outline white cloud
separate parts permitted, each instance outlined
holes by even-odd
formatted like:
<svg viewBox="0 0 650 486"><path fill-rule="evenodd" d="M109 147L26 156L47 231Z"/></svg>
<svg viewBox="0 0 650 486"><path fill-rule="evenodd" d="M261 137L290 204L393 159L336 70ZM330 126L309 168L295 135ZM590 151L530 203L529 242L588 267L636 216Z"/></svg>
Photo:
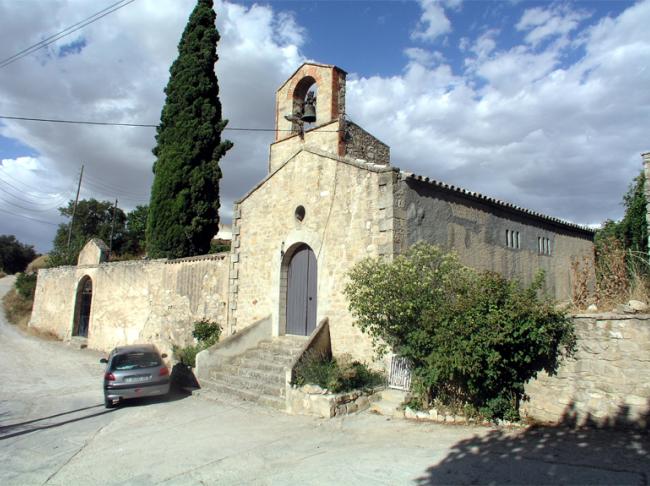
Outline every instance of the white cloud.
<svg viewBox="0 0 650 486"><path fill-rule="evenodd" d="M411 38L415 40L419 40L428 42L432 42L442 35L451 32L451 24L445 13L443 5L437 0L419 0L423 11L421 17L416 28L411 34Z"/></svg>
<svg viewBox="0 0 650 486"><path fill-rule="evenodd" d="M170 66L177 55L177 45L190 12L195 4L195 0L140 0L79 31L87 45L79 52L61 58L56 55L60 46L72 42L73 37L63 39L38 55L28 56L3 69L0 79L0 114L156 124L159 120ZM118 197L124 210L147 202L152 178L154 129L45 124L3 120L0 124L0 135L18 140L38 152L37 160L46 179L56 187L74 190L80 165L86 165L82 196L111 200ZM279 84L304 60L299 50L306 33L290 14L276 14L271 7L256 5L246 6L216 1L217 25L222 38L217 49L220 59L216 67L224 113L232 127L273 127L274 95ZM42 3L0 1L0 17L13 19L0 32L0 44L8 55L38 41L43 34L59 30L82 17L78 12L93 12L86 1L78 0ZM273 139L268 132L230 132L223 135L236 143L221 163L224 176L221 187L222 216L230 216L233 201L265 175L268 145ZM6 215L15 207L0 202L0 208L5 210L0 221L0 234L12 231L30 221ZM40 249L47 249L53 237L53 227L43 226L42 234L33 240ZM29 178L27 169L23 167L15 175L38 184L37 178Z"/></svg>
<svg viewBox="0 0 650 486"><path fill-rule="evenodd" d="M578 28L580 22L588 18L589 14L585 12L573 10L566 6L552 6L547 8L541 7L536 7L526 10L515 27L520 31L527 31L525 39L529 44L536 45L545 39L557 37L563 37Z"/></svg>
<svg viewBox="0 0 650 486"><path fill-rule="evenodd" d="M417 172L528 207L541 212L587 224L621 216L621 197L628 184L641 168L640 153L649 149L647 131L650 108L650 40L645 29L650 21L650 1L631 6L617 18L606 18L581 30L559 29L555 35L566 35L569 43L550 42L543 50L527 43L500 51L492 32L464 42L468 68L461 76L444 64L431 65L418 59L426 59L426 52L412 57L404 75L388 78L355 78L349 83L348 110L353 119L390 145L394 164L406 170ZM546 16L540 10L535 17L531 14L519 23L528 28L549 24L553 11ZM569 66L563 57L578 44L584 47L585 56Z"/></svg>

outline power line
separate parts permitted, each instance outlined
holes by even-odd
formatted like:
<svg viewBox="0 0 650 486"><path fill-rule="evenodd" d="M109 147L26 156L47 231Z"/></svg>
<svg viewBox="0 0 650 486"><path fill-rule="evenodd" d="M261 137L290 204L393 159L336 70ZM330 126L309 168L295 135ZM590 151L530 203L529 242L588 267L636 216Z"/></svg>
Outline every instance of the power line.
<svg viewBox="0 0 650 486"><path fill-rule="evenodd" d="M72 120L60 119L38 118L0 115L0 119L4 119L26 121L71 124L109 126L139 127L150 128L157 128L159 125L149 124L123 123L113 122L100 122L92 121ZM222 130L239 131L279 132L295 132L295 130L289 129L261 128L227 127ZM341 130L319 130L318 133L337 133Z"/></svg>
<svg viewBox="0 0 650 486"><path fill-rule="evenodd" d="M63 202L64 198L59 197L54 203L54 206L49 205L38 208L33 208L33 210L38 211L48 211L54 209ZM0 186L0 191L1 191L7 194L20 202L34 205L36 201L32 201L18 197L16 195ZM0 179L0 182L9 186L10 187L15 187ZM50 205L52 201L51 200Z"/></svg>
<svg viewBox="0 0 650 486"><path fill-rule="evenodd" d="M0 212L2 212L10 215L16 217L30 220L55 226L59 226L60 223L54 223L50 221L46 221L19 214L14 213L0 208Z"/></svg>
<svg viewBox="0 0 650 486"><path fill-rule="evenodd" d="M136 0L128 0L125 4L125 0L121 0L72 25L55 34L48 37L39 42L34 44L11 56L0 61L0 68L4 67L64 37L83 28L84 27L134 2Z"/></svg>
<svg viewBox="0 0 650 486"><path fill-rule="evenodd" d="M4 176L7 177L14 182L23 186L29 191L38 193L42 193L41 190L23 182L14 177L10 176L6 171L3 171ZM54 196L48 194L47 197L52 199L53 198L60 199L60 195ZM3 182L12 187L8 182L0 177L0 182ZM16 189L22 191L20 192L25 192L25 189Z"/></svg>

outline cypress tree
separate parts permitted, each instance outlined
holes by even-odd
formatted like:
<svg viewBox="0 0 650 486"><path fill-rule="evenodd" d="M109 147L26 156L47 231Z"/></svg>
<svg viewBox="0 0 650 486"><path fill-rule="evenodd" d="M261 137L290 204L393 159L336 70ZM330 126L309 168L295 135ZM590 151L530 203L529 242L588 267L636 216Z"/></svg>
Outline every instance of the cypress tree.
<svg viewBox="0 0 650 486"><path fill-rule="evenodd" d="M223 119L217 79L214 69L217 60L216 47L220 37L215 24L216 17L212 0L198 0L182 35L178 48L179 54L170 69L170 79L165 89L166 99L156 137L157 146L152 150L156 158L153 168L154 175L146 233L148 255L153 258L175 258L208 253L213 235L218 231L219 181L222 176L218 160L233 146L229 140L221 141L221 133L228 121Z"/></svg>

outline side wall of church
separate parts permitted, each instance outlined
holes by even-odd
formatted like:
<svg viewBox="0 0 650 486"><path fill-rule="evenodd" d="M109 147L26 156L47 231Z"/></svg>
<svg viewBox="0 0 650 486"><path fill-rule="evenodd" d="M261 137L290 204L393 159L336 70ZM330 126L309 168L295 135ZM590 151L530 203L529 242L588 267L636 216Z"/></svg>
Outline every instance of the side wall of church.
<svg viewBox="0 0 650 486"><path fill-rule="evenodd" d="M391 169L371 168L304 150L288 162L248 195L236 206L233 233L237 235L233 241L232 288L237 290L231 297L231 319L232 331L244 328L265 317L272 316L275 334L283 334L286 323L283 297L286 293L286 281L282 284L282 263L286 263L292 247L300 243L309 244L318 262L317 287L317 321L328 316L334 355L353 353L355 357L368 360L372 358L371 343L353 324L344 293L348 271L358 261L369 256L375 256L392 251L392 234L384 209L392 204L392 190L388 189L395 173ZM305 217L301 223L295 216L297 206L305 207Z"/></svg>
<svg viewBox="0 0 650 486"><path fill-rule="evenodd" d="M403 218L404 244L402 249L421 241L430 242L448 250L455 250L464 264L477 269L495 271L509 278L517 278L526 284L531 283L540 268L546 272L546 291L558 301L571 300L573 278L571 264L573 260L580 260L582 268L590 268L589 281L593 287L594 249L591 235L587 232L558 225L471 199L455 192L436 187L426 182L409 179L400 181L397 187L397 197ZM539 238L546 238L550 244L550 255L539 252ZM514 248L506 244L506 230L515 234Z"/></svg>
<svg viewBox="0 0 650 486"><path fill-rule="evenodd" d="M219 254L178 260L131 261L44 269L39 271L30 326L52 333L65 341L71 338L75 316L75 303L79 284L85 276L91 277L93 290L88 335L88 348L108 351L118 345L141 343L152 343L171 356L172 344L183 346L192 343L193 322L203 318L214 320L225 328L227 307L228 262L227 255Z"/></svg>

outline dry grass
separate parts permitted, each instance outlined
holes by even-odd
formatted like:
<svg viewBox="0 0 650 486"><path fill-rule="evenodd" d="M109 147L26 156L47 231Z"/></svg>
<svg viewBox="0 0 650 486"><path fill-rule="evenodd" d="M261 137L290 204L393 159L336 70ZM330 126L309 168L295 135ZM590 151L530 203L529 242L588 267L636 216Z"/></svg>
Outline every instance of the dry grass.
<svg viewBox="0 0 650 486"><path fill-rule="evenodd" d="M2 299L4 310L8 321L20 328L20 330L28 334L47 340L60 340L55 334L49 331L42 331L29 326L33 302L31 299L26 299L16 292L16 288L12 288Z"/></svg>
<svg viewBox="0 0 650 486"><path fill-rule="evenodd" d="M26 273L30 273L47 267L48 263L48 255L47 254L39 256L30 263L28 265L26 269Z"/></svg>
<svg viewBox="0 0 650 486"><path fill-rule="evenodd" d="M577 310L584 310L590 303L595 303L600 311L614 310L619 304L624 304L633 299L650 304L650 286L647 256L625 250L621 242L614 238L609 238L599 244L596 251L596 286L594 295L590 295L588 287L589 271L587 262L575 260L571 263L572 273L572 287L573 307Z"/></svg>
<svg viewBox="0 0 650 486"><path fill-rule="evenodd" d="M31 314L33 301L31 299L27 299L18 294L15 288L13 288L2 298L5 313L9 322L15 325L17 325L23 328L27 328Z"/></svg>

